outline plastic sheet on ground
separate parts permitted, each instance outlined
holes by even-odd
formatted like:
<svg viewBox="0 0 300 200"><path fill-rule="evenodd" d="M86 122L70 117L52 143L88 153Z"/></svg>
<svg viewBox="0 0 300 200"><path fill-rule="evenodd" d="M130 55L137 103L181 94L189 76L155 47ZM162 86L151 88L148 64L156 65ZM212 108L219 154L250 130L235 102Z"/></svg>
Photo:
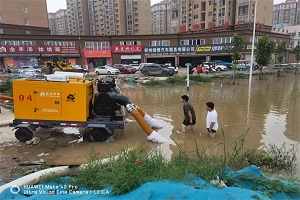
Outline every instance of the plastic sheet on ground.
<svg viewBox="0 0 300 200"><path fill-rule="evenodd" d="M180 182L169 181L167 180L156 182L151 182L147 183L127 194L119 196L114 196L111 192L111 188L107 188L100 190L90 190L87 188L81 188L76 192L80 194L72 194L76 191L76 186L64 185L51 182L44 184L37 185L35 189L27 189L21 186L19 194L13 194L14 193L18 192L17 188L13 188L12 193L8 187L0 196L0 200L16 199L41 200L56 199L61 200L82 199L86 200L99 199L109 200L114 199L119 200L124 199L128 200L135 199L144 200L168 199L224 199L237 200L244 199L242 200L251 199L271 199L262 192L250 190L256 185L252 182L239 182L240 187L228 187L221 189L219 189L211 185L207 182L191 174L187 175L189 182L192 178L194 184L202 187L196 187ZM236 172L230 170L229 175L233 178L238 174L242 173L251 174L258 177L263 176L255 165ZM300 194L296 194L296 196L291 196L290 194L277 192L278 193L271 193L274 199L300 199ZM284 184L290 184L294 187L300 187L283 181ZM65 180L68 180L68 177L64 177Z"/></svg>

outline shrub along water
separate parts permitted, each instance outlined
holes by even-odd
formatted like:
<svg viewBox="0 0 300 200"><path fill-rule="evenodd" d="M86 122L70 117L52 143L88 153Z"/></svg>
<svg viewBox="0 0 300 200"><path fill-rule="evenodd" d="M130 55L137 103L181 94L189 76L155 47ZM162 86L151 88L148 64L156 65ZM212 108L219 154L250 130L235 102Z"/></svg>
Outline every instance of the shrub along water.
<svg viewBox="0 0 300 200"><path fill-rule="evenodd" d="M236 184L237 180L251 181L257 183L259 186L253 189L261 191L268 195L273 192L280 191L285 191L293 195L299 193L300 190L289 185L279 184L279 182L273 182L266 178L260 178L242 175L236 177L234 180L227 175L227 167L238 170L253 164L263 168L274 170L287 170L290 172L294 170L296 157L296 147L288 151L285 145L281 147L272 146L260 151L253 149L244 148L245 135L241 135L233 144L232 151L226 152L225 143L218 144L224 146L224 155L220 157L210 156L206 155L206 149L200 150L195 138L195 151L191 153L186 153L178 143L179 153L175 158L170 161L166 160L161 153L157 153L149 155L145 149L140 148L130 151L123 151L117 160L113 159L108 164L100 165L91 163L84 171L73 176L70 180L70 184L82 187L87 187L91 189L97 189L104 188L109 185L112 187L114 194L119 195L127 193L148 182L163 180L168 180L181 181L194 187L199 188L204 186L195 185L194 181L186 178L188 174L193 174L207 181L212 180L217 175L229 186ZM52 176L50 180L60 180ZM269 192L265 192L266 188L270 188ZM93 160L97 159L94 156Z"/></svg>
<svg viewBox="0 0 300 200"><path fill-rule="evenodd" d="M172 76L174 77L169 77L165 80L161 80L149 79L151 80L143 84L146 84L144 85L156 86L168 84L186 84L186 82L187 76ZM189 75L190 82L191 84L196 83L202 83L211 82L218 77L214 76L207 76L191 75L190 77Z"/></svg>

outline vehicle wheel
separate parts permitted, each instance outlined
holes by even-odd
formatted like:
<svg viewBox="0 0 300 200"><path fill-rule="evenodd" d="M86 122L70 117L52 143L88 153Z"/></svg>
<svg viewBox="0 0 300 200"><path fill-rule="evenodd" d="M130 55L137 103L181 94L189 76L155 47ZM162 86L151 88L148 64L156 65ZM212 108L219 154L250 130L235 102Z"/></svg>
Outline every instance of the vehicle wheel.
<svg viewBox="0 0 300 200"><path fill-rule="evenodd" d="M109 71L106 73L109 75L111 75L111 72Z"/></svg>
<svg viewBox="0 0 300 200"><path fill-rule="evenodd" d="M88 138L89 142L103 142L107 140L110 135L109 134L106 130L97 128L95 128L91 130L88 134Z"/></svg>
<svg viewBox="0 0 300 200"><path fill-rule="evenodd" d="M97 71L96 70L96 75L100 75L101 74Z"/></svg>
<svg viewBox="0 0 300 200"><path fill-rule="evenodd" d="M25 143L27 141L31 140L33 137L33 133L29 130L26 128L18 128L18 129L15 133L15 137L21 142Z"/></svg>
<svg viewBox="0 0 300 200"><path fill-rule="evenodd" d="M221 71L221 68L218 68L215 70L220 71Z"/></svg>
<svg viewBox="0 0 300 200"><path fill-rule="evenodd" d="M162 76L168 76L168 72L167 71L163 71L162 74Z"/></svg>
<svg viewBox="0 0 300 200"><path fill-rule="evenodd" d="M145 71L144 74L145 76L149 76L150 72L149 74L149 71Z"/></svg>
<svg viewBox="0 0 300 200"><path fill-rule="evenodd" d="M59 67L55 67L53 70L53 74L54 73L57 71L62 71Z"/></svg>

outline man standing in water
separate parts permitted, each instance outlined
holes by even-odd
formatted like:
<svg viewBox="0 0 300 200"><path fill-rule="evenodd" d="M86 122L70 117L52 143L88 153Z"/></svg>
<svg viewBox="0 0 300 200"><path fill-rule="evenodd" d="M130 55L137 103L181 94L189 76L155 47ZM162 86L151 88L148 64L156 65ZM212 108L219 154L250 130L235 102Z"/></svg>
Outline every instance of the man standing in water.
<svg viewBox="0 0 300 200"><path fill-rule="evenodd" d="M194 126L196 122L196 117L194 109L192 105L189 101L189 97L186 95L181 95L182 103L184 103L183 107L184 115L184 120L182 126L182 132L186 132L186 126L187 126L191 125L191 129L194 130Z"/></svg>
<svg viewBox="0 0 300 200"><path fill-rule="evenodd" d="M217 129L218 129L218 115L215 109L214 108L214 103L210 102L207 102L206 105L206 110L208 111L206 120L206 124L209 136L211 137L215 137Z"/></svg>

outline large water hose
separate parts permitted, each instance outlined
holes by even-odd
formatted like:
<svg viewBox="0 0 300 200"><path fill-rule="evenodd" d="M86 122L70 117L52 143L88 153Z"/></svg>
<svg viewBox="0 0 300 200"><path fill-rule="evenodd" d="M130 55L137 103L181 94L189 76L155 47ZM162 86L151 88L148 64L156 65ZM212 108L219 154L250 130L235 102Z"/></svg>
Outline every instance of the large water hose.
<svg viewBox="0 0 300 200"><path fill-rule="evenodd" d="M0 95L0 99L6 100L10 100L13 101L13 97L8 96Z"/></svg>
<svg viewBox="0 0 300 200"><path fill-rule="evenodd" d="M5 121L0 121L0 127L7 126L11 123L13 123L13 120L3 120Z"/></svg>

